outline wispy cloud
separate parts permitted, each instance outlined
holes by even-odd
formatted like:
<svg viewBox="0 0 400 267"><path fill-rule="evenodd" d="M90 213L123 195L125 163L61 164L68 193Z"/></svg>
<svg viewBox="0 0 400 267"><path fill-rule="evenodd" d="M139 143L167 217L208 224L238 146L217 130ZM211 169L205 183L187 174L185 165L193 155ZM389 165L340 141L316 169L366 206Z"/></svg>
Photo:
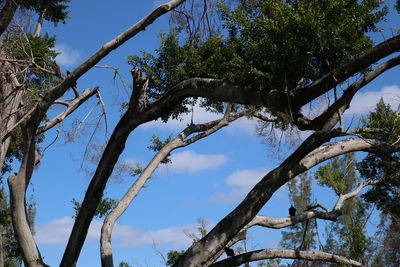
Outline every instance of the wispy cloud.
<svg viewBox="0 0 400 267"><path fill-rule="evenodd" d="M65 67L75 65L79 60L81 56L81 54L79 51L75 50L65 43L55 44L55 50L60 53L55 59L57 63L58 64Z"/></svg>
<svg viewBox="0 0 400 267"><path fill-rule="evenodd" d="M391 105L392 109L396 110L400 102L400 87L397 85L392 85L388 86L384 86L381 90L377 91L369 91L357 93L354 98L349 109L344 114L349 116L366 114L371 111L375 110L376 103L380 100L381 96L386 103Z"/></svg>
<svg viewBox="0 0 400 267"><path fill-rule="evenodd" d="M188 151L179 152L171 155L171 159L172 163L165 165L161 167L163 171L169 172L182 173L196 173L205 170L210 169L214 169L226 163L228 159L225 155L221 154L199 154L193 151L187 150Z"/></svg>
<svg viewBox="0 0 400 267"><path fill-rule="evenodd" d="M197 233L197 225L193 224L177 227L170 227L153 231L135 228L127 225L116 224L116 225L113 231L113 242L115 246L124 247L148 245L157 244L168 244L177 247L184 248L191 244L192 240L187 237L185 233ZM38 244L66 244L73 226L74 219L70 217L64 217L52 221L37 228L35 238ZM100 237L102 222L98 221L93 221L90 226L87 238L87 242L98 242Z"/></svg>
<svg viewBox="0 0 400 267"><path fill-rule="evenodd" d="M240 170L233 173L226 178L224 182L225 186L229 189L226 191L218 192L211 197L212 200L219 203L228 204L232 203L241 199L253 188L256 183L260 181L263 176L270 170L266 167L256 169L250 169Z"/></svg>

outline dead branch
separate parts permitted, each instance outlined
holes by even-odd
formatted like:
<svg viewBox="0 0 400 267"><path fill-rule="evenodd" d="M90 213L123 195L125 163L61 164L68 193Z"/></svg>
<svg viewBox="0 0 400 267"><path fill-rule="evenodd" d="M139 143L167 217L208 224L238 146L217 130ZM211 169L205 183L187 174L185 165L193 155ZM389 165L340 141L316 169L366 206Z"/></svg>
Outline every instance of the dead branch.
<svg viewBox="0 0 400 267"><path fill-rule="evenodd" d="M59 114L59 115L52 119L42 126L38 128L37 133L38 134L40 134L50 129L56 125L61 122L69 115L73 112L87 100L92 96L98 92L99 88L100 87L96 87L92 90L86 89L84 92L71 102L70 103L57 101L56 103L61 103L67 106L66 110Z"/></svg>

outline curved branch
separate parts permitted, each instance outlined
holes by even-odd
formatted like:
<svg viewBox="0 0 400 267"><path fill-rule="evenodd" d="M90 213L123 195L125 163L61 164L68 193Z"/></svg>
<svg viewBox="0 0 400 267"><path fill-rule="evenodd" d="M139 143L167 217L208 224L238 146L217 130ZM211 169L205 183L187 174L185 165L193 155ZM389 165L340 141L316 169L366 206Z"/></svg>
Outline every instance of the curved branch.
<svg viewBox="0 0 400 267"><path fill-rule="evenodd" d="M257 250L245 253L223 260L210 265L208 267L227 267L238 266L244 263L266 259L280 258L293 259L298 259L314 261L319 261L339 263L347 264L351 266L362 267L362 263L337 255L319 251L304 251L300 250L280 249L264 249L262 250Z"/></svg>
<svg viewBox="0 0 400 267"><path fill-rule="evenodd" d="M308 86L302 89L302 93L294 97L293 102L298 109L309 102L325 93L335 86L341 83L356 73L368 68L369 66L383 58L400 50L400 36L398 35L383 42L369 49L348 63L341 66L330 72Z"/></svg>
<svg viewBox="0 0 400 267"><path fill-rule="evenodd" d="M324 136L317 132L312 135L286 160L281 165L264 176L258 184L252 189L241 203L229 214L222 220L202 239L191 246L186 253L175 266L197 266L203 262L206 262L225 247L225 245L253 219L264 204L278 188L297 175L309 169L326 160L345 153L355 151L363 151L391 153L396 151L400 151L400 146L391 146L377 140L369 139L351 138L323 145L318 142L324 142L328 138L332 138L338 135L338 132L334 131ZM306 155L303 154L310 149L313 145L314 147L311 152Z"/></svg>
<svg viewBox="0 0 400 267"><path fill-rule="evenodd" d="M346 110L349 107L353 97L359 90L379 76L386 71L400 64L400 56L397 56L383 63L357 81L352 84L346 89L341 97L336 101L324 112L317 117L312 120L309 120L304 117L296 118L296 124L300 130L315 130L319 129L324 122L340 109Z"/></svg>
<svg viewBox="0 0 400 267"><path fill-rule="evenodd" d="M381 179L377 180L371 180L364 182L360 183L355 190L346 194L340 196L333 209L334 211L336 210L340 210L343 205L344 201L348 200L348 199L352 198L358 194L363 188L369 185L375 185L384 181L384 179Z"/></svg>

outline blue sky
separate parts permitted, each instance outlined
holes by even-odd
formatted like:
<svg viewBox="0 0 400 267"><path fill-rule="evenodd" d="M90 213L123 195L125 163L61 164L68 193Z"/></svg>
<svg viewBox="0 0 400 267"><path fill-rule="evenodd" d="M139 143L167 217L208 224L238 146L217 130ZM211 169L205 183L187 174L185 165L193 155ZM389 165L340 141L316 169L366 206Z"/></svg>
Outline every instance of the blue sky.
<svg viewBox="0 0 400 267"><path fill-rule="evenodd" d="M188 147L174 151L171 164L160 168L120 220L114 230L113 243L115 264L123 260L135 266L161 266L161 258L154 247L165 254L172 249L181 250L189 246L191 242L184 232L196 232L198 217L209 221L210 227L221 219L239 203L241 199L260 178L279 164L280 159L275 150L264 144L263 140L254 133L255 120L242 119L226 128ZM45 151L42 162L34 174L30 188L37 202L36 233L35 238L47 264L58 266L73 223L71 198L81 201L91 177L81 169L83 154L93 127L81 126L76 142L66 142L64 136L76 120L82 120L97 103L93 98L85 104L72 116L65 121L60 131L60 138ZM95 3L91 1L72 1L70 17L65 25L54 26L47 22L42 30L57 35L57 50L62 53L56 59L64 71L72 69L89 56L103 44L150 12L160 1L111 1L100 0ZM381 96L395 108L400 102L400 84L396 68L370 84L356 96L350 109L346 113L346 122L350 123L354 115L354 127L359 116L373 109L376 102ZM121 162L146 164L154 154L146 148L150 143L151 134L155 133L162 137L179 133L190 119L188 114L183 121L153 122L140 126L129 138L125 151L120 158ZM158 47L158 33L169 30L168 19L165 15L99 63L119 68L123 77L130 83L129 66L126 62L127 56L137 54L142 50L151 51ZM78 81L78 90L99 86L107 107L110 133L120 117L119 104L128 96L120 81L114 81L111 69L94 68ZM100 266L99 239L101 221L96 219L93 223L78 263L79 267ZM280 239L280 231L257 228L250 232L249 249L260 247L276 247ZM287 195L287 189L283 186L260 213L273 217L285 217L290 204ZM132 177L124 176L110 181L106 189L108 197L120 198L132 182ZM329 208L334 204L333 194L325 189L317 189L314 197ZM197 106L194 113L194 122L204 122L219 117L203 110ZM49 145L58 133L54 129L47 133L43 147ZM379 42L392 36L390 30L373 36ZM398 26L398 15L389 16L388 25ZM96 136L100 143L104 134L104 124ZM90 117L94 118L101 111L97 105ZM53 107L50 117L61 111L60 107ZM85 161L84 166L93 169L93 165ZM318 105L323 108L325 102L321 101Z"/></svg>

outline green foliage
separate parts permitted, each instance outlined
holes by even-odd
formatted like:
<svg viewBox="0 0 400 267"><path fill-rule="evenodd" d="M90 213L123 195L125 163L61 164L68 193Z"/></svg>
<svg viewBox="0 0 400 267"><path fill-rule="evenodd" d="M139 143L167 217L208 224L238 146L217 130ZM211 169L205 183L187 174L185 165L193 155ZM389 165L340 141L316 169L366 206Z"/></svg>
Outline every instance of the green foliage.
<svg viewBox="0 0 400 267"><path fill-rule="evenodd" d="M272 88L276 89L284 95L292 95L300 93L297 89L314 81L322 75L353 58L372 45L372 41L365 33L378 30L376 24L382 21L387 9L379 6L384 2L379 0L368 0L360 1L346 0L336 1L302 0L295 1L261 0L247 5L243 3L233 8L220 4L220 12L227 34L216 34L205 41L194 45L191 41L180 41L179 36L181 29L173 29L167 34L160 34L161 44L155 55L142 52L142 56L132 56L127 60L133 67L143 69L150 81L148 93L149 100L157 98L179 82L192 77L205 77L221 79L258 90L267 92ZM182 104L171 114L166 114L165 120L171 115L176 117L180 114L188 111ZM208 106L214 103L203 103Z"/></svg>
<svg viewBox="0 0 400 267"><path fill-rule="evenodd" d="M29 33L27 33L23 44L18 45L20 46L15 46L14 42L18 39L20 39L19 36L12 35L6 36L6 37L2 44L2 47L7 54L12 57L19 60L24 60L29 59L33 57L36 63L42 65L49 65L59 53L53 50L56 40L55 36L51 37L46 33L44 36L38 36L36 37Z"/></svg>
<svg viewBox="0 0 400 267"><path fill-rule="evenodd" d="M185 251L181 250L183 251L169 251L167 255L167 265L170 266L174 265L184 253Z"/></svg>
<svg viewBox="0 0 400 267"><path fill-rule="evenodd" d="M138 163L136 163L135 167L129 167L129 175L133 177L139 175L143 172L143 167Z"/></svg>
<svg viewBox="0 0 400 267"><path fill-rule="evenodd" d="M391 155L380 155L369 153L362 161L358 163L357 167L360 173L365 179L370 180L385 178L385 182L376 185L365 194L363 196L366 201L376 204L379 209L386 213L390 213L396 216L400 216L400 166L397 159L400 155L400 153L395 153ZM387 106L381 98L374 111L369 113L367 117L363 119L363 126L366 127L380 129L380 132L375 134L365 134L364 136L368 138L374 138L392 144L396 143L400 135L400 119L388 104Z"/></svg>
<svg viewBox="0 0 400 267"><path fill-rule="evenodd" d="M107 216L107 214L113 210L116 206L118 204L118 200L106 197L103 197L100 202L97 208L94 216L100 219L103 217ZM73 217L76 218L77 215L81 207L81 203L77 201L73 198L71 201L72 205L73 203L73 208L75 212Z"/></svg>
<svg viewBox="0 0 400 267"><path fill-rule="evenodd" d="M36 13L41 14L46 8L46 12L44 18L46 20L56 23L60 22L65 23L65 19L67 19L69 11L67 9L70 7L66 4L72 1L70 0L25 0L21 2L21 6L25 8L33 11Z"/></svg>
<svg viewBox="0 0 400 267"><path fill-rule="evenodd" d="M29 100L31 101L43 93L48 89L59 83L59 79L42 69L45 69L52 72L54 65L54 60L58 53L54 49L56 40L55 36L50 37L47 33L43 36L38 36L36 37L31 34L27 34L23 33L19 34L16 33L5 36L1 44L1 48L6 54L12 58L26 62L27 71L21 79L25 81L24 87L28 88L31 97ZM41 67L41 69L28 63L32 61L33 58L36 65Z"/></svg>
<svg viewBox="0 0 400 267"><path fill-rule="evenodd" d="M256 83L255 88L280 88L284 86L294 89L301 85L309 83L330 70L342 64L372 45L371 39L365 35L366 32L377 30L375 24L380 21L387 9L378 9L382 1L327 1L311 0L289 1L265 0L256 2L253 6L245 8L239 7L231 11L223 7L223 15L232 40L238 43L241 50L241 55L245 62L250 62L246 70L250 75L246 80L250 83ZM254 82L248 80L254 78Z"/></svg>
<svg viewBox="0 0 400 267"><path fill-rule="evenodd" d="M327 186L333 189L337 195L345 194L353 189L357 180L355 169L355 163L354 154L348 154L342 157L337 157L329 161L327 164L320 167L318 169L315 173L315 177L317 178L318 184L323 186Z"/></svg>
<svg viewBox="0 0 400 267"><path fill-rule="evenodd" d="M169 135L164 141L160 140L160 139L157 135L153 134L151 140L151 141L153 144L154 145L149 145L147 148L153 151L157 152L159 151L172 140L172 135ZM171 163L170 157L170 153L168 153L168 155L160 162L164 164Z"/></svg>

